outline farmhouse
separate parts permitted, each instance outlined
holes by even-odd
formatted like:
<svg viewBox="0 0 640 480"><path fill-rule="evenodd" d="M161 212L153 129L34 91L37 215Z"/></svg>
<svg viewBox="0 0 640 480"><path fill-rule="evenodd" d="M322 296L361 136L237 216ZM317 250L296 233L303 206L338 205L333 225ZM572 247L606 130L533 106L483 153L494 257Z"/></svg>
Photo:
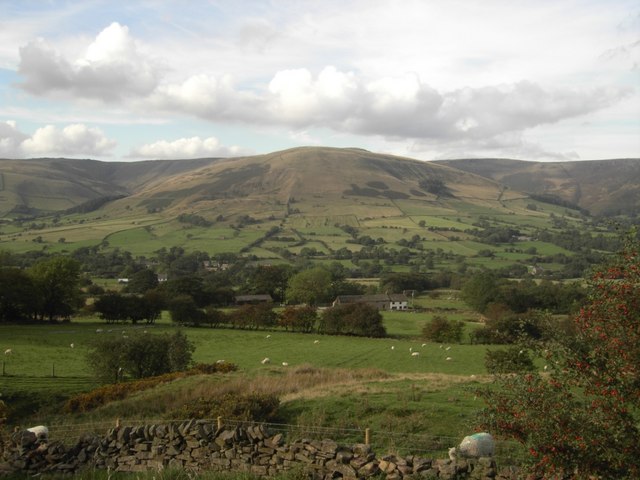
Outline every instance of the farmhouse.
<svg viewBox="0 0 640 480"><path fill-rule="evenodd" d="M245 305L250 304L254 305L264 303L273 303L273 300L270 294L254 294L252 295L237 295L235 298L235 303L238 305Z"/></svg>
<svg viewBox="0 0 640 480"><path fill-rule="evenodd" d="M342 295L337 297L332 304L334 306L341 304L358 303L364 303L375 307L380 310L408 310L408 297L404 294L378 294L376 295Z"/></svg>

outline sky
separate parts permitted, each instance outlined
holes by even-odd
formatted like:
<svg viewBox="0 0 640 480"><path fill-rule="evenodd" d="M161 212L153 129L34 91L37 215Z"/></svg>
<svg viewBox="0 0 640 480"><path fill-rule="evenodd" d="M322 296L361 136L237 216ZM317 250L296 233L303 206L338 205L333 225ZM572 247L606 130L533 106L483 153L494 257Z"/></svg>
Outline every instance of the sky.
<svg viewBox="0 0 640 480"><path fill-rule="evenodd" d="M254 155L300 146L355 147L425 160L490 157L553 161L640 157L640 4L635 0L172 0L0 0L0 158L63 157L123 161Z"/></svg>

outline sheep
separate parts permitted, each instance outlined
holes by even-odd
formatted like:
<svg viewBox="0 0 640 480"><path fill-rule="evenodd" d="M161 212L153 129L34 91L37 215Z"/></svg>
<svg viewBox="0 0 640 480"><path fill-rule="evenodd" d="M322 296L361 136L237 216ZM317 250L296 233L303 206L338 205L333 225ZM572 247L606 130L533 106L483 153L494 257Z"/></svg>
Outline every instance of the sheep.
<svg viewBox="0 0 640 480"><path fill-rule="evenodd" d="M412 351L411 356L416 357L420 355L420 352L413 352Z"/></svg>
<svg viewBox="0 0 640 480"><path fill-rule="evenodd" d="M271 336L270 334L266 335L265 339L266 338L267 339L271 338Z"/></svg>
<svg viewBox="0 0 640 480"><path fill-rule="evenodd" d="M445 361L446 360L447 361L451 361L452 359L452 357L446 357Z"/></svg>
<svg viewBox="0 0 640 480"><path fill-rule="evenodd" d="M491 434L486 432L482 432L464 437L464 438L458 447L453 447L449 449L449 456L451 460L455 460L459 456L462 458L492 457L495 452L495 442Z"/></svg>
<svg viewBox="0 0 640 480"><path fill-rule="evenodd" d="M38 425L38 426L31 427L26 429L27 431L35 434L36 436L36 440L40 442L46 442L48 441L48 437L49 431L47 427L42 425Z"/></svg>
<svg viewBox="0 0 640 480"><path fill-rule="evenodd" d="M11 348L9 348L4 351L4 355L11 355L13 352Z"/></svg>
<svg viewBox="0 0 640 480"><path fill-rule="evenodd" d="M395 346L391 346L391 350L394 350L395 348Z"/></svg>
<svg viewBox="0 0 640 480"><path fill-rule="evenodd" d="M270 363L270 358L266 357L261 361L261 364L265 365L266 364Z"/></svg>
<svg viewBox="0 0 640 480"><path fill-rule="evenodd" d="M71 347L72 349L75 347L74 343L71 343L70 345L70 349Z"/></svg>
<svg viewBox="0 0 640 480"><path fill-rule="evenodd" d="M282 366L286 366L285 367L289 365L289 363L287 362L282 362Z"/></svg>
<svg viewBox="0 0 640 480"><path fill-rule="evenodd" d="M314 340L314 344L318 344L321 342L318 340Z"/></svg>
<svg viewBox="0 0 640 480"><path fill-rule="evenodd" d="M428 344L424 343L420 346L423 348L427 346L427 345Z"/></svg>

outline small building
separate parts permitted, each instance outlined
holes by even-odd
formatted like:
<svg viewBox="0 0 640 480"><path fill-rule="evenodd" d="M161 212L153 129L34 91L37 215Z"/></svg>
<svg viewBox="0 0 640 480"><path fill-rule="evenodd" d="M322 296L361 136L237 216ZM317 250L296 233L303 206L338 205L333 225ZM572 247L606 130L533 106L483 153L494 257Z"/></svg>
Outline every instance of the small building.
<svg viewBox="0 0 640 480"><path fill-rule="evenodd" d="M377 294L373 295L341 295L336 298L332 305L335 306L341 304L360 303L364 303L368 305L373 306L379 310L407 310L409 301L405 294Z"/></svg>
<svg viewBox="0 0 640 480"><path fill-rule="evenodd" d="M252 294L248 295L237 295L235 298L235 303L238 305L253 305L265 303L273 303L273 300L270 294Z"/></svg>

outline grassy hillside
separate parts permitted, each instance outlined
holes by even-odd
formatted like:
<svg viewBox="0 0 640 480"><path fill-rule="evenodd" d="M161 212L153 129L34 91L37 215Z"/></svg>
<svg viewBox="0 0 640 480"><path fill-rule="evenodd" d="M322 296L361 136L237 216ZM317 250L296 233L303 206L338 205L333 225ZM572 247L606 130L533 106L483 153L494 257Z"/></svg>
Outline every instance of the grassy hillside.
<svg viewBox="0 0 640 480"><path fill-rule="evenodd" d="M571 253L547 242L536 241L533 235L540 230L557 231L561 228L590 228L579 211L539 200L471 172L439 164L379 154L356 149L300 148L265 155L230 159L120 164L86 161L26 161L22 170L16 162L8 162L3 175L3 204L7 210L10 196L22 191L32 207L38 202L25 186L16 189L25 168L45 204L66 208L94 194L93 205L47 216L7 215L0 222L0 249L18 252L37 250L60 253L84 246L100 245L105 250L118 248L149 257L160 248L182 247L187 251L203 251L213 255L226 252L250 254L263 261L278 262L311 251L330 259L343 249L357 253L371 240L386 250L439 251L443 262L456 260L445 255L463 256L478 264L501 267L523 258L522 251L535 248L538 254ZM489 228L509 228L519 232L522 243L508 250L478 242L477 231ZM102 203L96 195L108 195L110 200Z"/></svg>
<svg viewBox="0 0 640 480"><path fill-rule="evenodd" d="M590 211L591 213L601 215L637 212L640 207L640 159L626 159L591 161L551 162L535 162L500 159L466 159L458 160L440 161L436 163L473 173L499 182L513 189L533 194L556 197Z"/></svg>

